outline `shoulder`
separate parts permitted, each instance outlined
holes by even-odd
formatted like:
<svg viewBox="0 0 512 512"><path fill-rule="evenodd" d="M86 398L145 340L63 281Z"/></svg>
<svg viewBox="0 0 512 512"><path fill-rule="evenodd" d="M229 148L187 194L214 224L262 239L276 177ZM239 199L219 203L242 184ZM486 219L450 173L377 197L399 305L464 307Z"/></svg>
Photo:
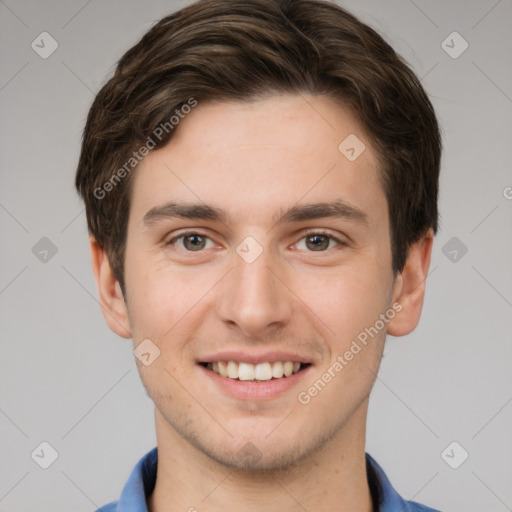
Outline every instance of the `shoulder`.
<svg viewBox="0 0 512 512"><path fill-rule="evenodd" d="M404 501L406 507L402 509L402 512L441 512L437 509L434 509L419 503L412 501Z"/></svg>
<svg viewBox="0 0 512 512"><path fill-rule="evenodd" d="M147 512L147 506L146 499L153 491L156 482L158 454L156 447L140 459L132 470L124 486L119 499L115 501L110 502L96 510L96 512Z"/></svg>
<svg viewBox="0 0 512 512"><path fill-rule="evenodd" d="M380 465L368 454L366 454L367 470L368 481L376 511L381 512L440 512L439 510L431 508L416 502L403 499L394 488Z"/></svg>
<svg viewBox="0 0 512 512"><path fill-rule="evenodd" d="M96 512L116 512L117 508L117 501L113 501L97 509Z"/></svg>

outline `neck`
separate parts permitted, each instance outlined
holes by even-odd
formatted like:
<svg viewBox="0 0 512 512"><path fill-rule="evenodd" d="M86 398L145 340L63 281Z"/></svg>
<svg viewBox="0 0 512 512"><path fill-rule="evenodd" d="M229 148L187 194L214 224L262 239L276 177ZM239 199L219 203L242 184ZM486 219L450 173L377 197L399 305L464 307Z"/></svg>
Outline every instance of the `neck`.
<svg viewBox="0 0 512 512"><path fill-rule="evenodd" d="M258 472L234 469L217 463L191 445L171 428L159 411L155 409L158 452L157 480L154 491L148 499L148 512L199 512L205 510L214 512L226 510L227 503L230 509L237 508L249 512L265 510L269 512L292 512L304 510L333 510L357 512L373 512L372 501L367 479L364 442L366 406L351 419L351 423L359 423L358 428L352 428L348 423L319 450L293 467L271 472Z"/></svg>

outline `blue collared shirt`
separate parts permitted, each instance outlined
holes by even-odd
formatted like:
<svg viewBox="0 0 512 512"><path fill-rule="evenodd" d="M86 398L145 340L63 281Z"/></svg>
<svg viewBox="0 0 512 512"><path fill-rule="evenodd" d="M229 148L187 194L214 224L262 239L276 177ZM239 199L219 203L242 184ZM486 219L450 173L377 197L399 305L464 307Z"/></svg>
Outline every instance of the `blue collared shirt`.
<svg viewBox="0 0 512 512"><path fill-rule="evenodd" d="M158 452L156 447L140 459L132 471L123 489L119 500L109 503L95 512L148 512L146 501L153 491L156 484ZM382 469L370 455L366 454L368 479L373 500L376 505L375 512L440 512L415 502L405 500L396 492Z"/></svg>

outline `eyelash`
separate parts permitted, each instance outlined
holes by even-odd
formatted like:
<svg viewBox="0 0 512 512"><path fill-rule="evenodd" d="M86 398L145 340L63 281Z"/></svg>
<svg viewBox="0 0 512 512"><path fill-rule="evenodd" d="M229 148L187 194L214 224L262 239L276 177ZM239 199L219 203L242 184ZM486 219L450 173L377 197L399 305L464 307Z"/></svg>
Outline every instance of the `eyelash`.
<svg viewBox="0 0 512 512"><path fill-rule="evenodd" d="M348 243L332 235L328 232L320 229L312 230L305 233L300 239L301 240L308 237L315 235L325 236L327 238L337 243L337 246L333 247L324 251L317 251L324 253L336 248L338 246L343 247L348 247ZM307 251L310 252L317 252L315 251Z"/></svg>
<svg viewBox="0 0 512 512"><path fill-rule="evenodd" d="M316 235L324 236L331 240L336 242L339 245L337 246L346 247L350 244L337 238L325 231L320 229L312 230L305 233L303 235L299 240L300 241L306 238L311 236ZM200 231L187 231L172 239L166 245L173 245L176 241L191 235L198 235L207 238L211 240L208 235ZM187 252L193 253L196 252L200 253L205 250L194 251L190 251L183 249ZM331 248L324 251L318 251L319 252L324 253L335 248ZM307 251L313 253L317 251Z"/></svg>

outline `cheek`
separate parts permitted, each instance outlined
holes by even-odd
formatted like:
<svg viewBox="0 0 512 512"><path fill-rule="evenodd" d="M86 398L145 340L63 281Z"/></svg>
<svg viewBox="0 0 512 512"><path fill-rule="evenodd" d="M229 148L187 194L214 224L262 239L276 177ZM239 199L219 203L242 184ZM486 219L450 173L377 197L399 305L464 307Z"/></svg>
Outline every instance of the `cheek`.
<svg viewBox="0 0 512 512"><path fill-rule="evenodd" d="M154 393L162 387L168 390L168 396L179 395L179 387L171 377L190 370L192 358L190 340L197 325L197 316L202 314L201 299L205 294L194 280L181 278L177 273L152 271L154 272L142 272L130 281L129 306L135 348L142 340L149 339L159 350L159 356L147 367L139 365L139 373L148 388Z"/></svg>
<svg viewBox="0 0 512 512"><path fill-rule="evenodd" d="M215 285L219 278L216 271L206 272L198 268L187 267L181 268L172 264L162 256L158 258L152 256L136 255L126 261L126 279L132 325L135 335L154 338L163 344L172 338L174 347L178 333L185 329L202 310L208 293Z"/></svg>
<svg viewBox="0 0 512 512"><path fill-rule="evenodd" d="M389 276L375 265L367 265L363 270L361 265L348 265L334 270L328 274L312 276L301 276L297 278L295 286L298 295L303 301L306 306L304 312L323 334L331 352L331 358L344 353L350 346L352 342L368 328L372 327L388 307L388 296L390 292L390 285ZM386 331L379 330L379 334L370 339L382 339ZM372 343L377 351L377 343Z"/></svg>
<svg viewBox="0 0 512 512"><path fill-rule="evenodd" d="M332 317L346 318L346 316L357 318L367 318L379 313L380 309L385 303L384 299L387 295L388 279L384 277L377 267L368 265L364 268L360 265L353 264L342 267L323 279L323 284L317 295L317 302L325 304L325 308Z"/></svg>

